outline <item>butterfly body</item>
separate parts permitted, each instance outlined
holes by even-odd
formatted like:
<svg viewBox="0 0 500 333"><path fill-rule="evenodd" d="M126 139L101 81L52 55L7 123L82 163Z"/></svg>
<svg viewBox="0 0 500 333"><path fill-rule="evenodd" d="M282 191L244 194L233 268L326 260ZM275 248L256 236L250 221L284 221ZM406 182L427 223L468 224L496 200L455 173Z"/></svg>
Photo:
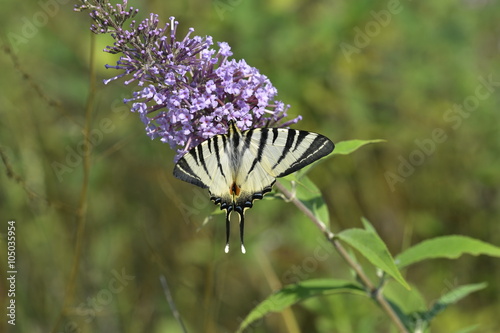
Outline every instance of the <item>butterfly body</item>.
<svg viewBox="0 0 500 333"><path fill-rule="evenodd" d="M265 194L271 191L276 178L282 177L296 171L330 153L334 148L334 144L327 138L319 134L299 130L276 128L260 128L240 131L234 121L230 121L227 134L218 135L206 140L186 153L177 163L174 168L174 176L187 182L209 190L211 200L216 204L220 205L220 209L226 211L226 235L227 241L225 251L229 251L229 221L230 215L233 210L238 213L240 220L240 227L241 249L245 252L243 244L244 214L246 209L251 208L254 200L262 199Z"/></svg>

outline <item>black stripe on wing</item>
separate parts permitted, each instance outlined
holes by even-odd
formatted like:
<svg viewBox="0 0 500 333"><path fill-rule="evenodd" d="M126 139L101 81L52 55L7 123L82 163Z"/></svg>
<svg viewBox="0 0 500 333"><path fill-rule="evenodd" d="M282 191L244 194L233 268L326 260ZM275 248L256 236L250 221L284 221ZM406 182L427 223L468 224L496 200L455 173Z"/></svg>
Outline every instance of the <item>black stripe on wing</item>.
<svg viewBox="0 0 500 333"><path fill-rule="evenodd" d="M173 173L175 177L179 179L203 188L208 188L209 184L206 183L212 180L212 175L209 171L206 161L214 152L217 163L218 171L225 177L220 159L220 149L224 150L226 145L226 140L224 135L217 135L205 141L188 151L175 165Z"/></svg>
<svg viewBox="0 0 500 333"><path fill-rule="evenodd" d="M227 137L231 139L233 147L238 147L239 145L240 138L241 134L234 121L230 121L229 123L229 127Z"/></svg>
<svg viewBox="0 0 500 333"><path fill-rule="evenodd" d="M286 142L281 155L275 164L272 168L273 169L275 169L286 157L290 151L291 146L292 147L294 139L295 136L298 131L294 130L289 130L288 129Z"/></svg>
<svg viewBox="0 0 500 333"><path fill-rule="evenodd" d="M308 165L332 152L334 148L333 142L324 136L315 133L311 133L306 131L290 130L282 155L273 168L276 168L286 157L290 151L296 151L301 144L306 144L307 140L303 140L308 136L314 136L314 138L307 149L301 154L299 158L295 161L284 171L275 177L282 177L292 173ZM297 141L293 144L293 137L298 133Z"/></svg>
<svg viewBox="0 0 500 333"><path fill-rule="evenodd" d="M257 152L257 156L255 157L249 170L248 171L247 178L254 169L257 164L261 161L265 147L267 141L269 129L265 128L260 130L259 131L260 135L259 144ZM247 132L246 133L248 141L249 143L254 130L251 130ZM246 144L245 148L248 149L248 147Z"/></svg>
<svg viewBox="0 0 500 333"><path fill-rule="evenodd" d="M279 130L277 128L273 128L271 129L273 133L272 145L273 144L274 144L276 140L277 139L279 134Z"/></svg>
<svg viewBox="0 0 500 333"><path fill-rule="evenodd" d="M299 133L293 149L293 151L297 150L297 149L306 137L311 134L312 133L310 133L306 131L296 131Z"/></svg>
<svg viewBox="0 0 500 333"><path fill-rule="evenodd" d="M183 156L177 163L174 168L173 175L177 178L184 181L203 188L208 188L208 185L204 183L198 175L194 172L189 164Z"/></svg>
<svg viewBox="0 0 500 333"><path fill-rule="evenodd" d="M226 136L222 135L223 136L216 136L209 140L213 140L217 163L218 168L222 176L227 179L227 178L223 170L223 169L220 158L219 143L218 141L220 137L222 140L222 147L223 147L222 151L224 152L226 149L227 141Z"/></svg>
<svg viewBox="0 0 500 333"><path fill-rule="evenodd" d="M200 165L200 162L203 167L203 168L210 180L212 179L210 174L207 168L207 166L205 162L203 151L203 146L200 144L195 148L197 152L199 161L198 165ZM207 147L209 143L210 142L207 142Z"/></svg>

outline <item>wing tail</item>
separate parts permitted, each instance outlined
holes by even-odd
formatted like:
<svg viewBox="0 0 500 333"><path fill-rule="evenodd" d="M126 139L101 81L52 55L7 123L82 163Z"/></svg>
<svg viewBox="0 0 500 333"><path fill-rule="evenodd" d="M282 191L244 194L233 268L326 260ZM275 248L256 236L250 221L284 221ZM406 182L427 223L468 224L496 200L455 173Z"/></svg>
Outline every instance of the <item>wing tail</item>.
<svg viewBox="0 0 500 333"><path fill-rule="evenodd" d="M240 223L239 221L240 231L241 250L241 251L244 255L246 252L246 250L244 246L244 210L240 212L239 211Z"/></svg>
<svg viewBox="0 0 500 333"><path fill-rule="evenodd" d="M230 229L230 216L232 209L232 207L231 206L226 209L226 240L225 253L228 253L229 251L229 247Z"/></svg>
<svg viewBox="0 0 500 333"><path fill-rule="evenodd" d="M245 208L241 206L236 206L235 209L239 216L240 237L241 247L241 251L244 255L246 252L246 250L244 246L244 218Z"/></svg>

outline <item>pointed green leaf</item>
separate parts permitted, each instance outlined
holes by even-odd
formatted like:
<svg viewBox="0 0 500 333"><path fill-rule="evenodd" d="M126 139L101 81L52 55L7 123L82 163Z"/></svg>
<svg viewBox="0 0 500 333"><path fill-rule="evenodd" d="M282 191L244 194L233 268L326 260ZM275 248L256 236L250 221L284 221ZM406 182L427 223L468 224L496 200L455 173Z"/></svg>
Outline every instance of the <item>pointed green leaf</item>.
<svg viewBox="0 0 500 333"><path fill-rule="evenodd" d="M323 295L330 295L338 293L350 293L358 295L367 296L365 290L359 285L346 280L332 279L313 279L300 282L296 284L289 285L271 295L254 308L241 323L237 332L241 332L253 322L263 317L271 312L278 312L298 302L311 297Z"/></svg>
<svg viewBox="0 0 500 333"><path fill-rule="evenodd" d="M439 308L450 305L456 303L465 297L474 292L483 289L487 287L487 283L483 282L483 283L464 285L454 289L444 295L434 304L433 308Z"/></svg>
<svg viewBox="0 0 500 333"><path fill-rule="evenodd" d="M345 230L337 234L336 237L337 237L357 250L374 265L388 274L408 289L410 288L409 286L402 276L394 262L394 261L385 244L374 231L353 228Z"/></svg>
<svg viewBox="0 0 500 333"><path fill-rule="evenodd" d="M351 153L355 151L363 146L368 144L375 143L386 142L386 140L379 139L375 139L373 140L354 140L342 141L337 143L334 150L331 155L346 155Z"/></svg>
<svg viewBox="0 0 500 333"><path fill-rule="evenodd" d="M396 303L392 301L388 296L387 299L389 303L403 323L409 332L424 332L429 327L431 322L437 314L446 309L448 306L457 302L471 293L487 287L485 283L481 283L479 284L474 284L462 286L455 289L444 295L436 301L430 310L418 311L412 311L408 312L404 310L405 302L399 303L404 305L401 307Z"/></svg>
<svg viewBox="0 0 500 333"><path fill-rule="evenodd" d="M361 220L365 229L366 230L371 232L376 233L376 231L372 224L364 217L362 217Z"/></svg>
<svg viewBox="0 0 500 333"><path fill-rule="evenodd" d="M296 197L310 209L316 217L326 225L329 226L329 213L328 208L325 202L321 192L317 186L307 177L302 177L300 184L297 185Z"/></svg>
<svg viewBox="0 0 500 333"><path fill-rule="evenodd" d="M464 254L469 254L477 256L482 254L496 257L500 257L500 248L484 242L469 237L457 235L450 235L427 240L407 249L396 257L396 261L399 268L402 268L417 262L428 259L441 258L445 258L454 259L459 257Z"/></svg>
<svg viewBox="0 0 500 333"><path fill-rule="evenodd" d="M477 284L472 284L461 286L452 290L437 300L433 305L431 309L425 312L412 313L411 316L417 320L429 324L434 317L441 312L447 308L448 306L456 303L465 297L474 292L485 288L488 285L485 283L481 283Z"/></svg>

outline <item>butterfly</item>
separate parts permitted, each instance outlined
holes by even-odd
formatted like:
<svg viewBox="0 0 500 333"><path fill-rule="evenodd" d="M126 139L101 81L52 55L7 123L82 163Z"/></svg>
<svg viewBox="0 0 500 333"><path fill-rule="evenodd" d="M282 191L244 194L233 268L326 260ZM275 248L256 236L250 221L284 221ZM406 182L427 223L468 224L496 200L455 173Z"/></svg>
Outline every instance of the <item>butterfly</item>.
<svg viewBox="0 0 500 333"><path fill-rule="evenodd" d="M246 252L243 240L245 211L253 206L254 200L262 199L265 194L271 191L276 178L283 177L296 171L331 153L335 147L333 142L326 137L316 133L301 130L278 128L258 128L242 131L237 127L235 121L228 121L228 133L214 136L204 141L190 150L176 162L173 173L176 178L208 190L212 201L226 212L226 241L225 252L229 253L230 216L233 211L237 212L239 217L241 248L242 253Z"/></svg>

